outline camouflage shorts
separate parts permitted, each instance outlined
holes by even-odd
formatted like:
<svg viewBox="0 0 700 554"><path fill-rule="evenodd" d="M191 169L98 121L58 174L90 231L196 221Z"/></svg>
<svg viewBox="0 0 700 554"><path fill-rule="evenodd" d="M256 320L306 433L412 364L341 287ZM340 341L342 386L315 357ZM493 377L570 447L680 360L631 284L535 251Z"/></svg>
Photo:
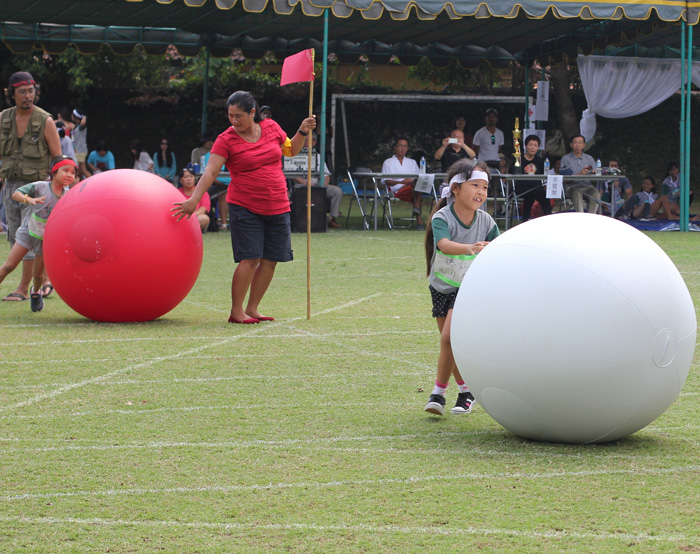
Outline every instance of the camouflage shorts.
<svg viewBox="0 0 700 554"><path fill-rule="evenodd" d="M15 244L15 237L18 230L21 225L22 220L31 210L31 205L17 202L11 198L12 194L20 187L28 183L28 181L17 179L13 179L7 178L3 190L3 202L6 213L8 228L7 236L11 246ZM22 260L32 260L35 254L30 250Z"/></svg>

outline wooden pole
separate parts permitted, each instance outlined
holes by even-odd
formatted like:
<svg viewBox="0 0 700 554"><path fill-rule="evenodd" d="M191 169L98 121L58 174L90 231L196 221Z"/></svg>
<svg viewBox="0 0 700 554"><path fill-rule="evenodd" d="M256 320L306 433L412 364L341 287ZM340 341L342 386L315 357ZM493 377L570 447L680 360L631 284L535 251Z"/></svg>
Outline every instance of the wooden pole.
<svg viewBox="0 0 700 554"><path fill-rule="evenodd" d="M307 176L307 267L307 320L311 319L311 189L312 167L312 132L310 131L307 138L308 161ZM310 80L309 105L309 117L313 117L313 91L314 81ZM314 59L314 51L312 48L311 55L313 65Z"/></svg>

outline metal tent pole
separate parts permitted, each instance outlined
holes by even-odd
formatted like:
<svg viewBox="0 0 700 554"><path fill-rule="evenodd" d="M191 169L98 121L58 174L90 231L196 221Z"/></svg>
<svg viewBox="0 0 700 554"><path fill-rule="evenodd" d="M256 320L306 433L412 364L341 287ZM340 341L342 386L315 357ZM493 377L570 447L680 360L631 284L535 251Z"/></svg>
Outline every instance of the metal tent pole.
<svg viewBox="0 0 700 554"><path fill-rule="evenodd" d="M321 116L319 138L319 157L320 161L318 170L319 174L318 181L319 186L324 184L325 174L326 143L326 111L327 105L326 101L327 91L327 70L328 48L328 23L329 19L328 12L328 8L324 12L324 17L323 56L322 85Z"/></svg>
<svg viewBox="0 0 700 554"><path fill-rule="evenodd" d="M680 130L680 176L679 174L680 185L679 208L680 208L679 223L680 230L683 231L685 225L687 231L687 212L684 212L683 204L683 200L687 192L686 171L686 167L689 162L687 155L686 140L686 128L687 124L686 117L686 105L689 101L687 94L686 80L687 74L685 66L687 62L686 55L686 30L687 24L685 20L682 20L681 25L681 99ZM668 217L671 214L664 214Z"/></svg>
<svg viewBox="0 0 700 554"><path fill-rule="evenodd" d="M210 50L209 41L207 38L207 44L205 50L206 53L203 86L202 112L201 123L201 135L204 134L208 126L207 104L208 94L208 86L210 62Z"/></svg>
<svg viewBox="0 0 700 554"><path fill-rule="evenodd" d="M685 118L686 123L685 130L685 157L686 163L684 167L684 179L681 180L680 215L680 231L686 232L689 231L689 199L690 191L691 133L691 116L692 96L691 92L692 86L693 41L693 27L689 24L687 29L686 68L686 78L685 83L686 87Z"/></svg>

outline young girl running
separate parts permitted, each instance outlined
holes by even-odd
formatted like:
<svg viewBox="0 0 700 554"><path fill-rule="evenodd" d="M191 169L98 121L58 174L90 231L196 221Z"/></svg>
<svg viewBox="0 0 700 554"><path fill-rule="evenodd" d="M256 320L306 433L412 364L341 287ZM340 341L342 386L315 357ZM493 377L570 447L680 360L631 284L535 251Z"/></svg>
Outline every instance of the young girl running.
<svg viewBox="0 0 700 554"><path fill-rule="evenodd" d="M441 336L435 386L424 411L438 415L444 414L446 388L451 374L455 377L459 392L455 406L451 410L452 414L469 414L475 400L458 370L453 355L450 340L450 331L453 308L460 284L472 260L491 240L499 235L499 229L487 211L478 209L486 202L490 174L487 163L464 159L456 162L450 167L448 174L449 185L443 189L442 198L430 220L426 234L425 248L433 311Z"/></svg>
<svg viewBox="0 0 700 554"><path fill-rule="evenodd" d="M41 311L45 305L41 291L44 280L43 238L46 222L53 209L64 192L74 182L77 165L70 157L61 156L53 160L51 171L52 175L51 181L39 181L27 184L17 188L11 197L15 202L30 204L33 208L25 217L16 234L15 242L5 263L0 266L0 283L14 270L30 249L36 253L33 268L33 286L30 290L30 304L33 312Z"/></svg>

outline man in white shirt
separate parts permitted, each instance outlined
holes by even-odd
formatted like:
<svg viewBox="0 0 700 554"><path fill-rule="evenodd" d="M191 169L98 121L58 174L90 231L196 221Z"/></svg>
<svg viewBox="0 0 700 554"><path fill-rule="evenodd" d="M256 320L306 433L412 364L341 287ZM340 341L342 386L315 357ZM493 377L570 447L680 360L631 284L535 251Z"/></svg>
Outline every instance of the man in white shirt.
<svg viewBox="0 0 700 554"><path fill-rule="evenodd" d="M392 192L398 198L404 201L413 203L413 214L416 219L416 230L425 230L422 220L422 197L420 192L415 192L413 188L416 182L415 178L395 178L383 179L382 181ZM419 168L416 161L406 156L409 146L408 139L404 137L397 137L394 144L394 156L385 160L382 167L382 173L395 174L419 174Z"/></svg>
<svg viewBox="0 0 700 554"><path fill-rule="evenodd" d="M485 121L486 125L477 131L473 139L473 148L479 160L484 161L491 167L498 168L499 164L499 154L504 144L504 133L495 127L498 121L498 111L494 108L488 108L485 113Z"/></svg>
<svg viewBox="0 0 700 554"><path fill-rule="evenodd" d="M588 175L595 174L595 169L596 161L589 155L584 153L585 143L585 138L581 135L576 135L570 140L571 152L562 157L560 175ZM575 211L580 212L584 212L584 194L588 200L588 213L598 213L600 205L601 195L600 191L588 180L582 180L573 182L565 183L565 194L573 201Z"/></svg>
<svg viewBox="0 0 700 554"><path fill-rule="evenodd" d="M343 226L336 220L340 215L340 205L342 201L342 190L339 186L331 184L331 175L327 165L324 160L324 185L326 188L326 196L330 203L330 213L327 225L333 228L340 228ZM306 177L298 177L294 178L295 184L306 186L307 182ZM315 167L320 169L321 156L317 150L315 154L316 160ZM314 131L312 135L312 146L316 150L317 142L317 135ZM312 177L311 182L312 186L318 185L318 177Z"/></svg>

